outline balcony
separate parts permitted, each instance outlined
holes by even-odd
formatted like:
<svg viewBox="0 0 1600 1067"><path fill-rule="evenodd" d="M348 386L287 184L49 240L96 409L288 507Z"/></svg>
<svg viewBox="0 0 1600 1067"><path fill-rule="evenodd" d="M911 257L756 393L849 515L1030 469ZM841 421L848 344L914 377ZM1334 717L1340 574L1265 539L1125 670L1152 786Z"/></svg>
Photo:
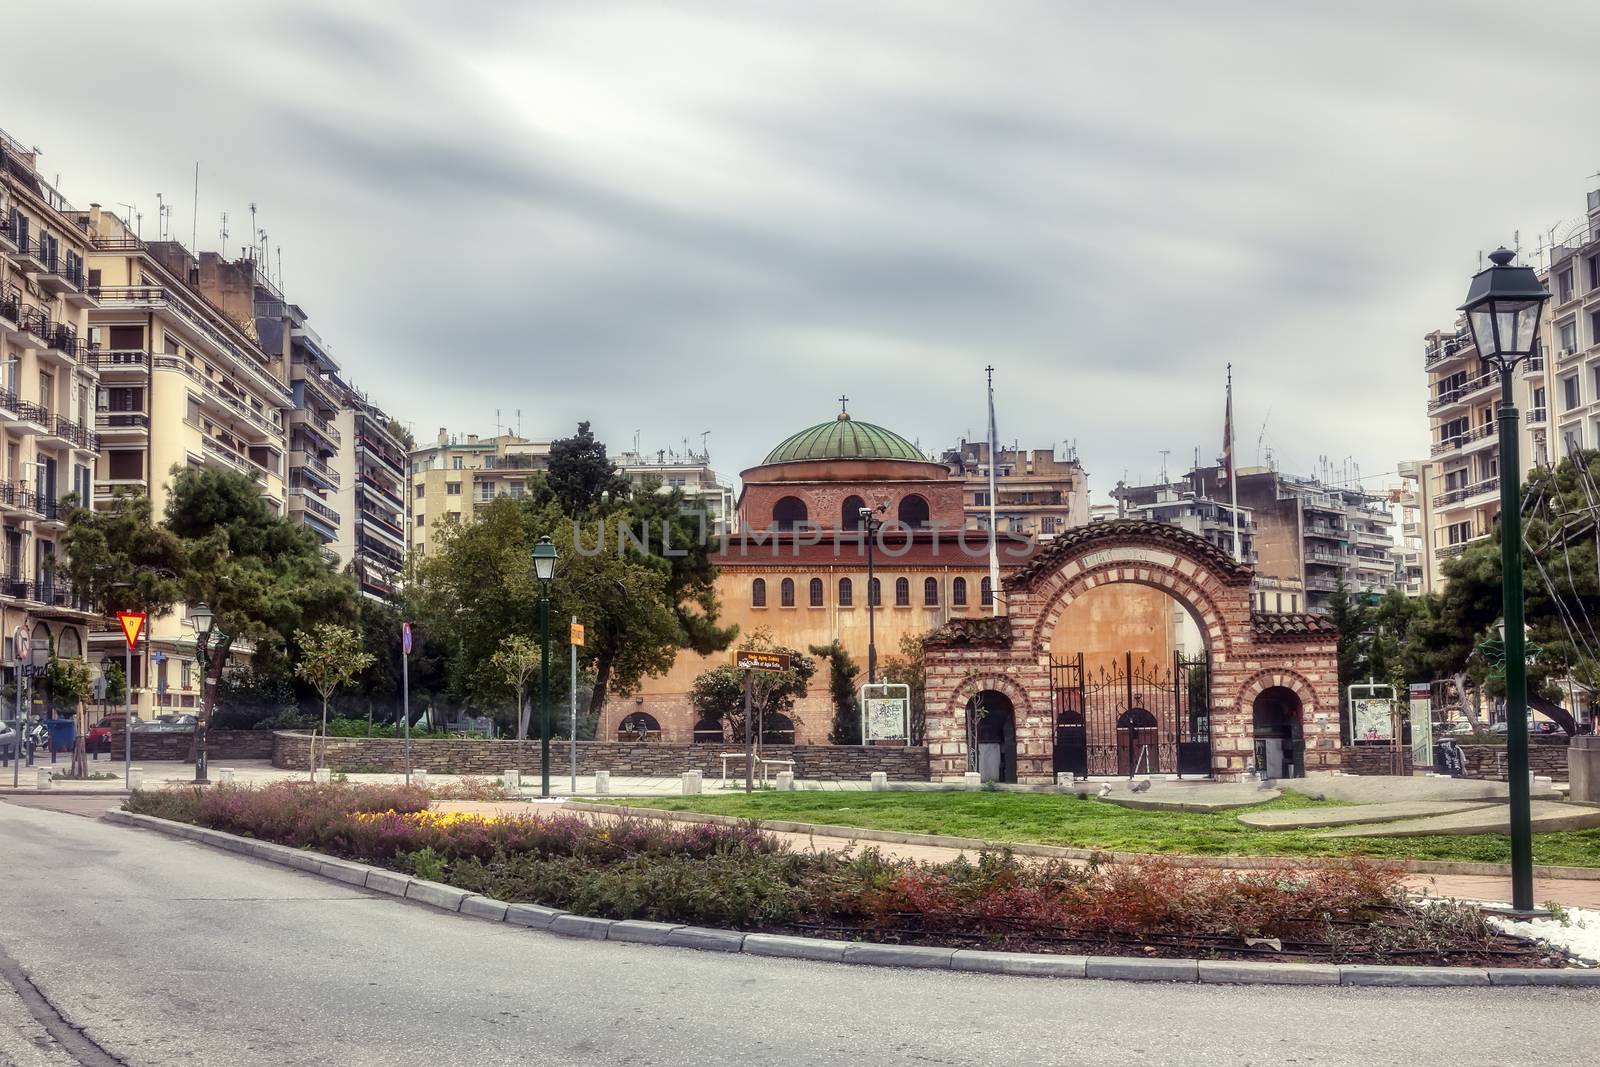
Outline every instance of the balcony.
<svg viewBox="0 0 1600 1067"><path fill-rule="evenodd" d="M390 469L392 473L403 478L406 473L406 466L403 454L388 447L365 434L360 434L358 438L358 445L361 451L381 462ZM528 469L512 463L497 463L497 469ZM526 457L502 457L502 459L522 459Z"/></svg>
<svg viewBox="0 0 1600 1067"><path fill-rule="evenodd" d="M1437 559L1444 560L1452 558L1461 554L1474 544L1487 539L1488 534L1480 534L1463 541L1441 546L1435 550L1434 554Z"/></svg>
<svg viewBox="0 0 1600 1067"><path fill-rule="evenodd" d="M1304 587L1309 591L1331 592L1337 589L1338 583L1336 578L1317 576L1307 576Z"/></svg>
<svg viewBox="0 0 1600 1067"><path fill-rule="evenodd" d="M1494 372L1489 372L1440 393L1429 403L1428 410L1432 412L1458 404L1498 385L1498 375Z"/></svg>
<svg viewBox="0 0 1600 1067"><path fill-rule="evenodd" d="M260 364L264 356L259 349L248 349L236 343L214 320L226 321L220 312L212 308L208 314L200 309L200 298L182 293L178 290L157 285L153 286L103 286L89 290L103 308L122 308L167 311L190 331L203 338L218 351L232 358L240 373L251 378L277 400L287 403L290 395L286 385L269 374Z"/></svg>
<svg viewBox="0 0 1600 1067"><path fill-rule="evenodd" d="M1432 445L1431 455L1438 456L1462 450L1468 446L1495 438L1496 428L1494 424L1490 423L1444 439Z"/></svg>
<svg viewBox="0 0 1600 1067"><path fill-rule="evenodd" d="M18 251L19 234L15 225L7 210L0 209L0 253L12 254ZM4 165L3 152L0 152L0 168Z"/></svg>
<svg viewBox="0 0 1600 1067"><path fill-rule="evenodd" d="M21 600L34 600L34 588L33 583L15 576L0 577L0 596Z"/></svg>
<svg viewBox="0 0 1600 1067"><path fill-rule="evenodd" d="M40 432L47 432L51 419L50 413L40 405L29 402L17 400L11 407L19 420L37 426Z"/></svg>
<svg viewBox="0 0 1600 1067"><path fill-rule="evenodd" d="M1439 508L1462 504L1476 497L1497 493L1499 489L1499 477L1493 477L1471 484L1453 489L1441 494L1434 499L1434 507Z"/></svg>
<svg viewBox="0 0 1600 1067"><path fill-rule="evenodd" d="M312 411L302 408L296 408L291 411L291 425L300 427L312 436L320 438L323 443L329 446L328 450L335 452L340 450L342 442L342 435L329 421Z"/></svg>
<svg viewBox="0 0 1600 1067"><path fill-rule="evenodd" d="M99 371L103 379L110 379L136 375L141 379L149 373L150 365L150 354L144 349L96 349L86 357L85 363L92 359L94 365Z"/></svg>
<svg viewBox="0 0 1600 1067"><path fill-rule="evenodd" d="M247 475L259 483L265 483L267 470L213 436L204 435L202 439L203 448L206 454L234 470Z"/></svg>
<svg viewBox="0 0 1600 1067"><path fill-rule="evenodd" d="M404 512L406 505L400 495L363 472L357 486L365 493L371 495L378 504L386 505L396 512Z"/></svg>
<svg viewBox="0 0 1600 1067"><path fill-rule="evenodd" d="M321 500L310 490L300 487L291 487L288 491L291 511L297 506L323 519L332 526L339 526L341 519L339 513Z"/></svg>
<svg viewBox="0 0 1600 1067"><path fill-rule="evenodd" d="M18 322L21 332L33 339L30 343L33 348L45 349L50 345L51 324L48 316L42 309L22 303Z"/></svg>
<svg viewBox="0 0 1600 1067"><path fill-rule="evenodd" d="M1526 425L1532 426L1537 425L1544 425L1547 421L1547 407L1535 407L1529 409L1526 413L1525 420Z"/></svg>
<svg viewBox="0 0 1600 1067"><path fill-rule="evenodd" d="M359 513L359 520L365 525L370 525L377 533L390 535L403 543L405 538L404 531L400 525L389 519L376 514L363 508Z"/></svg>
<svg viewBox="0 0 1600 1067"><path fill-rule="evenodd" d="M82 292L85 281L85 273L82 259L75 256L65 256L58 254L51 254L44 259L44 265L37 275L35 280L43 291L51 295L68 295Z"/></svg>
<svg viewBox="0 0 1600 1067"><path fill-rule="evenodd" d="M1475 350L1469 333L1463 332L1452 337L1443 338L1439 344L1427 346L1425 350L1425 369L1430 369L1445 362L1470 354Z"/></svg>
<svg viewBox="0 0 1600 1067"><path fill-rule="evenodd" d="M22 312L21 292L17 287L12 286L0 291L0 338L20 333L22 328L20 324Z"/></svg>
<svg viewBox="0 0 1600 1067"><path fill-rule="evenodd" d="M18 517L35 518L40 515L37 497L32 488L24 483L0 481L0 512Z"/></svg>
<svg viewBox="0 0 1600 1067"><path fill-rule="evenodd" d="M36 495L37 507L37 513L36 523L47 524L55 526L65 526L68 509L60 500Z"/></svg>
<svg viewBox="0 0 1600 1067"><path fill-rule="evenodd" d="M291 476L298 472L316 482L326 489L335 491L340 487L341 475L315 454L299 450L292 450L289 454Z"/></svg>
<svg viewBox="0 0 1600 1067"><path fill-rule="evenodd" d="M17 269L27 272L37 272L44 269L47 251L38 240L30 237L20 230L12 233L16 248L13 254L13 264Z"/></svg>
<svg viewBox="0 0 1600 1067"><path fill-rule="evenodd" d="M1342 542L1346 539L1347 531L1342 528L1322 523L1311 522L1304 526L1305 535L1319 538L1335 540Z"/></svg>
<svg viewBox="0 0 1600 1067"><path fill-rule="evenodd" d="M148 435L149 427L149 416L139 412L118 412L102 411L96 413L96 427L99 437L103 438L109 435L121 436L128 435Z"/></svg>
<svg viewBox="0 0 1600 1067"><path fill-rule="evenodd" d="M77 450L89 452L98 452L99 445L95 434L84 426L60 415L54 417L51 428L52 436L66 440Z"/></svg>
<svg viewBox="0 0 1600 1067"><path fill-rule="evenodd" d="M1529 357L1523 361L1520 366L1521 372L1525 375L1541 374L1545 366L1544 356L1540 355L1535 355Z"/></svg>
<svg viewBox="0 0 1600 1067"><path fill-rule="evenodd" d="M373 558L382 564L398 570L403 568L405 561L404 552L397 550L387 542L378 540L361 533L357 539L357 551L361 555Z"/></svg>

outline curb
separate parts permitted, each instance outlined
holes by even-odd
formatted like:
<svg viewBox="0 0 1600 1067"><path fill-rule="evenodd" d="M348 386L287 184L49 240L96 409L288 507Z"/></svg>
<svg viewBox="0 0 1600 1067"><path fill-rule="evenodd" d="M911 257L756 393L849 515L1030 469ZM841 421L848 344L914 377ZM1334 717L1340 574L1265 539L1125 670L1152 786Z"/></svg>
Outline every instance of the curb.
<svg viewBox="0 0 1600 1067"><path fill-rule="evenodd" d="M1600 988L1600 971L1572 968L1520 969L1311 964L1035 954L841 941L690 926L640 920L613 920L578 915L540 905L508 903L382 868L112 808L102 818L112 824L154 831L480 920L543 930L562 936L746 954L766 957L990 974L1212 984L1261 985L1308 984L1354 986L1560 986Z"/></svg>
<svg viewBox="0 0 1600 1067"><path fill-rule="evenodd" d="M1311 869L1339 868L1364 857L1262 857L1192 856L1142 853L973 838L777 820L754 820L762 830L864 842L916 845L974 850L1005 848L1015 854L1043 858L1124 863L1159 860L1177 867L1240 870ZM572 800L566 810L694 823L742 824L753 820L730 816ZM1484 862L1370 858L1372 862L1418 874L1510 876L1510 865ZM1535 865L1533 873L1537 878L1600 881L1600 868Z"/></svg>

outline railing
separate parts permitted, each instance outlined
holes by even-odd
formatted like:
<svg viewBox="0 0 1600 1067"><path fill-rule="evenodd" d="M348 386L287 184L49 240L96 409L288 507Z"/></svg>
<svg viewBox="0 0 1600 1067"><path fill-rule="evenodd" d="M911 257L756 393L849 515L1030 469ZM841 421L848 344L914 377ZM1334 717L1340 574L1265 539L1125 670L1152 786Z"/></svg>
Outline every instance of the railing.
<svg viewBox="0 0 1600 1067"><path fill-rule="evenodd" d="M1431 454L1435 456L1448 452L1458 450L1473 442L1493 436L1496 432L1495 426L1491 424L1486 424L1451 437L1446 438L1432 445Z"/></svg>
<svg viewBox="0 0 1600 1067"><path fill-rule="evenodd" d="M1341 566L1345 565L1349 557L1341 553L1335 553L1320 549L1314 548L1306 552L1306 558L1308 562L1313 562Z"/></svg>
<svg viewBox="0 0 1600 1067"><path fill-rule="evenodd" d="M68 440L80 450L98 451L98 442L95 434L84 426L62 416L55 416L52 426L54 435Z"/></svg>
<svg viewBox="0 0 1600 1067"><path fill-rule="evenodd" d="M1425 368L1454 357L1473 348L1470 334L1464 337L1459 335L1442 339L1441 344L1428 346L1425 350Z"/></svg>
<svg viewBox="0 0 1600 1067"><path fill-rule="evenodd" d="M1532 373L1541 372L1544 368L1544 359L1542 355L1529 356L1523 363L1522 368L1522 373Z"/></svg>
<svg viewBox="0 0 1600 1067"><path fill-rule="evenodd" d="M34 423L45 427L49 426L51 415L46 409L37 404L18 400L13 409L21 421Z"/></svg>
<svg viewBox="0 0 1600 1067"><path fill-rule="evenodd" d="M96 412L96 425L100 430L133 429L149 429L149 418L147 414L130 412Z"/></svg>
<svg viewBox="0 0 1600 1067"><path fill-rule="evenodd" d="M401 496L367 475L363 475L358 484L362 488L373 493L380 499L392 505L396 511L405 511L405 503Z"/></svg>
<svg viewBox="0 0 1600 1067"><path fill-rule="evenodd" d="M0 293L0 317L10 321L15 324L19 322L19 318L22 310L21 293L19 288L12 286Z"/></svg>
<svg viewBox="0 0 1600 1067"><path fill-rule="evenodd" d="M377 557L397 569L404 567L405 560L404 553L396 550L388 544L361 534L357 540L358 552Z"/></svg>
<svg viewBox="0 0 1600 1067"><path fill-rule="evenodd" d="M0 482L0 505L32 513L37 511L37 498L34 490L24 483L14 482Z"/></svg>
<svg viewBox="0 0 1600 1067"><path fill-rule="evenodd" d="M1341 528L1321 523L1307 523L1305 527L1306 533L1320 537L1343 540L1347 536L1347 531Z"/></svg>
<svg viewBox="0 0 1600 1067"><path fill-rule="evenodd" d="M33 583L16 577L6 576L0 578L0 595L23 600L33 600Z"/></svg>
<svg viewBox="0 0 1600 1067"><path fill-rule="evenodd" d="M1336 579L1326 578L1318 576L1308 576L1305 582L1306 590L1323 591L1333 591L1337 589L1338 583Z"/></svg>
<svg viewBox="0 0 1600 1067"><path fill-rule="evenodd" d="M364 522L371 522L380 528L391 532L397 537L404 539L404 532L402 527L392 521L365 509L361 509L360 515Z"/></svg>
<svg viewBox="0 0 1600 1067"><path fill-rule="evenodd" d="M1479 391L1497 384L1498 378L1494 372L1489 372L1469 380L1454 388L1441 393L1430 401L1428 409L1431 412L1454 404Z"/></svg>
<svg viewBox="0 0 1600 1067"><path fill-rule="evenodd" d="M405 462L403 456L389 449L379 442L375 441L363 434L358 436L358 444L365 450L383 461L396 473L405 476ZM504 469L522 469L513 464L507 463Z"/></svg>
<svg viewBox="0 0 1600 1067"><path fill-rule="evenodd" d="M1473 484L1458 488L1444 493L1435 498L1434 507L1446 506L1499 489L1499 477L1493 477Z"/></svg>
<svg viewBox="0 0 1600 1067"><path fill-rule="evenodd" d="M148 350L138 349L96 349L91 356L94 365L101 370L114 369L146 369L150 363L150 356Z"/></svg>
<svg viewBox="0 0 1600 1067"><path fill-rule="evenodd" d="M230 448L218 439L208 435L202 435L204 449L233 466L236 469L248 475L258 482L264 482L267 474L265 469L246 456Z"/></svg>
<svg viewBox="0 0 1600 1067"><path fill-rule="evenodd" d="M65 521L65 511L60 500L36 495L36 510L42 517L42 521L53 522L60 522Z"/></svg>
<svg viewBox="0 0 1600 1067"><path fill-rule="evenodd" d="M40 339L43 343L48 344L50 329L50 321L48 315L41 309L23 303L17 322L20 328L27 331Z"/></svg>
<svg viewBox="0 0 1600 1067"><path fill-rule="evenodd" d="M341 520L339 513L319 500L306 489L299 487L291 487L288 491L291 502L298 499L307 510L323 518L333 525L339 525Z"/></svg>
<svg viewBox="0 0 1600 1067"><path fill-rule="evenodd" d="M327 481L336 486L341 485L341 477L339 472L330 467L319 457L313 453L302 450L292 450L290 454L290 462L292 466L308 467L315 471Z"/></svg>
<svg viewBox="0 0 1600 1067"><path fill-rule="evenodd" d="M1543 407L1535 407L1529 409L1526 413L1525 421L1527 425L1537 425L1547 423L1547 408Z"/></svg>
<svg viewBox="0 0 1600 1067"><path fill-rule="evenodd" d="M261 368L246 349L237 344L178 293L165 287L158 286L101 286L92 290L91 295L97 298L103 307L129 306L136 307L161 307L174 312L185 324L231 355L243 370L268 388L277 397L287 402L288 387Z"/></svg>

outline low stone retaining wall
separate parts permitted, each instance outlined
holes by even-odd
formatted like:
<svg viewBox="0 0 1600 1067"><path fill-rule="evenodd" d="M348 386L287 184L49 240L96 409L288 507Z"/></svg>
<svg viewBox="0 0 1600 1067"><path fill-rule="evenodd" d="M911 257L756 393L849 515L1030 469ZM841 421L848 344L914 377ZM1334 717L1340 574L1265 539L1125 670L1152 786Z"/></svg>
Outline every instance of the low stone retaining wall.
<svg viewBox="0 0 1600 1067"><path fill-rule="evenodd" d="M1345 773L1359 775L1409 775L1413 773L1414 767L1409 747L1402 747L1399 752L1400 766L1396 766L1396 750L1394 746L1385 744L1352 744L1342 748L1342 766Z"/></svg>
<svg viewBox="0 0 1600 1067"><path fill-rule="evenodd" d="M1567 781L1569 777L1568 740L1565 736L1545 738L1541 737L1529 738L1529 767L1535 775L1549 777L1556 781ZM1502 745L1462 745L1466 774L1468 778L1508 781L1506 747Z"/></svg>
<svg viewBox="0 0 1600 1067"><path fill-rule="evenodd" d="M273 758L273 734L269 731L210 729L207 733L208 758L213 764L219 760L269 760ZM132 733L132 754L135 761L168 762L182 762L191 759L194 731L170 732L136 730ZM119 759L124 751L124 742L121 730L113 730L108 754Z"/></svg>
<svg viewBox="0 0 1600 1067"><path fill-rule="evenodd" d="M741 752L741 759L728 761L730 776L743 774L742 749L737 745L595 742L578 742L578 772L584 776L603 769L616 776L671 777L697 769L709 778L722 774L722 753ZM793 759L796 777L817 780L866 780L876 770L896 781L929 781L930 773L927 747L793 745L765 745L761 754L770 759ZM413 740L413 768L448 774L497 775L508 769L537 774L540 757L540 742L456 738ZM403 772L405 765L403 738L328 738L322 765L343 772ZM271 757L275 766L286 769L308 770L311 735L297 732L275 732ZM566 775L569 766L568 741L551 742L552 775Z"/></svg>

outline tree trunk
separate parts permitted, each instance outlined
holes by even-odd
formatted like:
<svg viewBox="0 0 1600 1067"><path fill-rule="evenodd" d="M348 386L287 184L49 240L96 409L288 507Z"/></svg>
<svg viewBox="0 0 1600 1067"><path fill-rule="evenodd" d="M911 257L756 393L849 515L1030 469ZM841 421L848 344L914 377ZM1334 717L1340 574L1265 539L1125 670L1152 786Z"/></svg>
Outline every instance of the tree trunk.
<svg viewBox="0 0 1600 1067"><path fill-rule="evenodd" d="M325 753L328 716L328 695L322 695L321 712L321 723L320 734L322 741L321 746ZM315 775L318 768L318 739L315 735L312 742L311 781L315 782Z"/></svg>
<svg viewBox="0 0 1600 1067"><path fill-rule="evenodd" d="M608 646L602 648L597 657L595 669L595 683L589 702L589 714L598 721L606 700L610 674L615 654L614 650Z"/></svg>
<svg viewBox="0 0 1600 1067"><path fill-rule="evenodd" d="M518 713L516 738L519 742L526 740L529 717L528 704L525 693L525 684L519 685L518 694Z"/></svg>
<svg viewBox="0 0 1600 1067"><path fill-rule="evenodd" d="M1481 732L1481 724L1475 701L1469 702L1467 691L1468 675L1464 672L1458 672L1452 676L1452 681L1456 691L1458 702L1462 712L1468 720L1474 734Z"/></svg>

